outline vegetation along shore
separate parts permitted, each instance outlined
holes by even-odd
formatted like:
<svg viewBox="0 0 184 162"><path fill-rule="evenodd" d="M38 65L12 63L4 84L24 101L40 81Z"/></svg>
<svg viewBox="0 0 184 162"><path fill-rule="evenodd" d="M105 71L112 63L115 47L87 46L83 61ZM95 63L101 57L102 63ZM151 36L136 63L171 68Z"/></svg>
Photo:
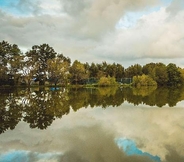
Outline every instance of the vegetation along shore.
<svg viewBox="0 0 184 162"><path fill-rule="evenodd" d="M127 68L124 68L123 65L116 63L110 64L106 62L98 63L91 62L93 63L89 64L88 62L82 63L76 59L72 62L70 58L65 56L62 54L55 52L55 50L47 44L37 45L32 46L31 50L30 50L25 53L22 52L16 44L11 44L3 40L0 44L0 87L15 86L33 86L37 85L42 86L69 86L73 85L98 86L125 85L132 85L137 87L142 86L178 86L184 84L184 69L179 67L174 63L170 63L167 65L161 62L157 63L149 63L143 66L139 64L132 65Z"/></svg>

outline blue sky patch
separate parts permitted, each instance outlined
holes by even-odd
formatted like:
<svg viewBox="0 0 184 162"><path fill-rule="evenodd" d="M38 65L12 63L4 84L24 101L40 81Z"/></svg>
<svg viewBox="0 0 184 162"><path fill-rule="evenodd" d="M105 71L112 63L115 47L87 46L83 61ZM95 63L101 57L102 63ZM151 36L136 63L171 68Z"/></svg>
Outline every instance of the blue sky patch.
<svg viewBox="0 0 184 162"><path fill-rule="evenodd" d="M47 161L54 160L58 161L58 157L62 154L58 153L40 153L27 151L17 150L15 151L8 152L4 154L0 154L0 162L35 162L41 160Z"/></svg>
<svg viewBox="0 0 184 162"><path fill-rule="evenodd" d="M141 151L139 148L138 149L134 141L133 141L129 139L119 138L115 140L115 141L120 148L129 156L134 155L146 156L155 161L155 162L159 162L161 161L159 157L158 156L154 156L149 153Z"/></svg>

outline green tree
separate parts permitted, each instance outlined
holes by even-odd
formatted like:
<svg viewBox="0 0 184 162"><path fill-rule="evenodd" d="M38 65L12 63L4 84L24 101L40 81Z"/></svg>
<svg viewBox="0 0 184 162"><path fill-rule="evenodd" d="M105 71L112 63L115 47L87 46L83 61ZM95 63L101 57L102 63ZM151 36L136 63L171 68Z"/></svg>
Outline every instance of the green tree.
<svg viewBox="0 0 184 162"><path fill-rule="evenodd" d="M50 59L54 59L56 57L56 53L52 47L51 47L47 44L43 44L39 46L37 45L33 46L31 50L26 53L27 59L28 57L28 61L32 64L32 68L35 69L37 69L36 76L39 81L40 86L41 85L44 85L47 78L47 61Z"/></svg>
<svg viewBox="0 0 184 162"><path fill-rule="evenodd" d="M8 74L8 68L6 66L0 65L0 85L5 85L7 83L8 77L7 72Z"/></svg>
<svg viewBox="0 0 184 162"><path fill-rule="evenodd" d="M177 66L175 64L171 63L167 65L168 80L168 85L175 86L176 86L182 83L181 73L180 72L178 67L177 69Z"/></svg>
<svg viewBox="0 0 184 162"><path fill-rule="evenodd" d="M168 81L168 77L167 68L165 64L161 63L157 63L155 69L155 81L156 81L158 85L166 85Z"/></svg>
<svg viewBox="0 0 184 162"><path fill-rule="evenodd" d="M98 74L98 70L99 72L98 67L95 63L91 63L91 64L89 68L90 77L93 78L91 77L97 78Z"/></svg>
<svg viewBox="0 0 184 162"><path fill-rule="evenodd" d="M107 63L105 62L101 63L103 64L96 64L98 70L97 75L97 79L100 79L102 77L106 77L107 76L106 71L105 73Z"/></svg>
<svg viewBox="0 0 184 162"><path fill-rule="evenodd" d="M148 75L153 79L155 80L155 70L156 64L154 63L151 63L144 65L142 69L143 74Z"/></svg>
<svg viewBox="0 0 184 162"><path fill-rule="evenodd" d="M107 67L106 71L107 75L109 75L111 77L116 77L117 69L116 64L114 63L112 64L108 64Z"/></svg>
<svg viewBox="0 0 184 162"><path fill-rule="evenodd" d="M20 71L22 66L21 65L23 61L23 56L18 46L15 44L12 45L5 41L1 41L3 42L0 42L0 76L1 77L0 79L6 81L6 80L8 81L12 80L14 82L10 83L9 81L9 84L13 84L17 83L18 79L20 76Z"/></svg>
<svg viewBox="0 0 184 162"><path fill-rule="evenodd" d="M53 59L51 59L47 60L47 68L49 80L52 84L53 82L56 87L57 83L63 81L65 83L67 83L68 78L69 74L70 61L66 59L64 58L66 57L61 57L59 54L59 56Z"/></svg>
<svg viewBox="0 0 184 162"><path fill-rule="evenodd" d="M87 79L89 75L89 74L86 70L84 64L83 64L80 62L76 60L75 60L70 68L70 70L69 70L71 75L72 83L79 84L79 83L83 83L83 80Z"/></svg>
<svg viewBox="0 0 184 162"><path fill-rule="evenodd" d="M37 64L35 61L34 65L31 60L27 60L23 62L22 75L23 81L29 86L35 81L32 79L36 78L36 75L39 69L39 65L37 61Z"/></svg>
<svg viewBox="0 0 184 162"><path fill-rule="evenodd" d="M184 83L184 69L182 68L177 69L179 70L180 74L181 82L183 86Z"/></svg>
<svg viewBox="0 0 184 162"><path fill-rule="evenodd" d="M101 77L98 83L99 86L104 86L117 85L117 83L114 77L107 76L109 77Z"/></svg>
<svg viewBox="0 0 184 162"><path fill-rule="evenodd" d="M121 64L117 64L116 67L116 79L120 78L124 78L125 76L124 68Z"/></svg>
<svg viewBox="0 0 184 162"><path fill-rule="evenodd" d="M135 76L142 75L142 66L138 64L134 64L136 65L132 65L128 67L125 71L126 78L127 77L133 78L131 77Z"/></svg>
<svg viewBox="0 0 184 162"><path fill-rule="evenodd" d="M144 86L157 86L156 80L155 82L152 78L147 75L142 74L144 75L140 76L134 76L133 79L133 83L132 84L137 87Z"/></svg>

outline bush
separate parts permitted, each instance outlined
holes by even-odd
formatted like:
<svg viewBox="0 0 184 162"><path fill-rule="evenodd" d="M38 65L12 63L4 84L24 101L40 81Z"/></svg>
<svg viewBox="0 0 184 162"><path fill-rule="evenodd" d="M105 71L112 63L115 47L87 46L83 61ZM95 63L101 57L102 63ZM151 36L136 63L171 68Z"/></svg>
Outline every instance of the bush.
<svg viewBox="0 0 184 162"><path fill-rule="evenodd" d="M133 83L132 84L137 87L144 86L157 86L157 82L152 79L152 78L147 75L144 75L140 76L134 76L133 79Z"/></svg>
<svg viewBox="0 0 184 162"><path fill-rule="evenodd" d="M106 86L117 85L117 83L114 77L108 77L110 76L106 77L101 77L98 83L98 86Z"/></svg>

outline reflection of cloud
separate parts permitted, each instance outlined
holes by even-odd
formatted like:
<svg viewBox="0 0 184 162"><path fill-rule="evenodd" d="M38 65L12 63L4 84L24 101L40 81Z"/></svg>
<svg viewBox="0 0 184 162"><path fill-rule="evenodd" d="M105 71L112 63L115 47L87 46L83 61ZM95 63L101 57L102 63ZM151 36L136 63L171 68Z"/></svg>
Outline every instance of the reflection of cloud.
<svg viewBox="0 0 184 162"><path fill-rule="evenodd" d="M175 161L180 162L184 162L184 155L180 155L175 149L174 150L172 146L166 146L166 147L168 151L168 152L165 158L165 162L174 162Z"/></svg>
<svg viewBox="0 0 184 162"><path fill-rule="evenodd" d="M45 154L40 153L25 151L13 151L0 155L0 162L58 162L59 156L61 156L61 155L53 153L43 153Z"/></svg>
<svg viewBox="0 0 184 162"><path fill-rule="evenodd" d="M158 156L154 156L146 152L143 152L138 148L137 147L134 141L133 141L129 139L125 139L121 138L115 140L119 147L125 151L127 155L135 155L133 154L143 156L147 156L154 161L160 162L160 158Z"/></svg>
<svg viewBox="0 0 184 162"><path fill-rule="evenodd" d="M146 106L135 106L137 107L128 106L124 104L121 109L117 110L115 116L109 116L107 120L112 122L114 127L119 133L119 137L125 137L129 139L133 139L137 145L142 151L147 152L155 156L159 156L162 162L168 153L168 148L164 146L168 145L172 146L169 154L172 155L172 150L175 150L178 154L179 158L183 156L183 147L184 143L183 140L184 126L182 122L184 115L184 109L181 107L177 109L168 107L162 108L154 108ZM104 117L107 114L103 114ZM111 111L113 112L113 108Z"/></svg>
<svg viewBox="0 0 184 162"><path fill-rule="evenodd" d="M5 160L11 156L11 159L19 158L19 162L25 160L25 157L28 158L27 162L34 162L45 159L45 161L49 159L57 161L68 162L68 161L73 162L84 162L88 161L97 162L103 162L101 161L110 162L114 161L119 162L125 161L128 162L147 162L152 161L148 157L144 156L138 156L136 155L128 156L121 150L118 147L114 141L114 136L111 131L105 129L98 125L88 127L82 126L67 130L62 132L62 134L56 134L60 138L55 139L58 145L53 145L54 143L53 141L50 143L48 148L47 143L38 142L37 147L40 147L40 153L32 151L33 152L27 151L20 151L11 152L5 155L1 158ZM61 147L62 148L63 156L57 155L45 153L50 150L50 152L55 152L59 150L61 151ZM45 148L49 149L43 153L41 153ZM30 149L36 147L29 145Z"/></svg>
<svg viewBox="0 0 184 162"><path fill-rule="evenodd" d="M95 126L89 127L84 127L76 128L75 130L71 130L65 134L63 139L65 139L66 145L67 150L61 158L61 162L69 162L67 161L74 162L85 162L91 160L89 161L96 162L103 162L101 161L110 162L114 161L118 162L127 161L125 162L133 161L137 162L148 161L152 161L148 158L143 156L144 157L136 156L137 155L132 156L128 156L120 150L117 146L114 141L114 136L109 132L111 131L106 130L100 126L96 125ZM65 136L66 134L67 138L66 140Z"/></svg>
<svg viewBox="0 0 184 162"><path fill-rule="evenodd" d="M96 108L90 109L92 108L81 109L76 112L71 111L67 116L63 116L62 119L55 120L52 125L46 130L29 129L27 123L20 122L13 131L8 131L1 135L0 142L0 152L4 154L4 152L9 152L9 150L24 150L29 152L41 154L52 153L63 153L63 156L58 156L59 161L72 161L77 162L77 160L82 162L90 159L95 162L102 161L110 162L114 161L139 162L148 162L151 160L147 157L141 157L134 155L128 156L122 151L118 147L114 141L114 139L123 137L135 141L136 145L142 152L146 152L154 156L159 156L163 162L179 161L179 162L183 160L183 150L184 142L183 138L184 128L183 120L184 116L184 111L183 106L177 108L170 108L165 106L165 108L153 108L143 105L135 106L129 105L125 102L122 106L114 108L113 106L106 109Z"/></svg>

